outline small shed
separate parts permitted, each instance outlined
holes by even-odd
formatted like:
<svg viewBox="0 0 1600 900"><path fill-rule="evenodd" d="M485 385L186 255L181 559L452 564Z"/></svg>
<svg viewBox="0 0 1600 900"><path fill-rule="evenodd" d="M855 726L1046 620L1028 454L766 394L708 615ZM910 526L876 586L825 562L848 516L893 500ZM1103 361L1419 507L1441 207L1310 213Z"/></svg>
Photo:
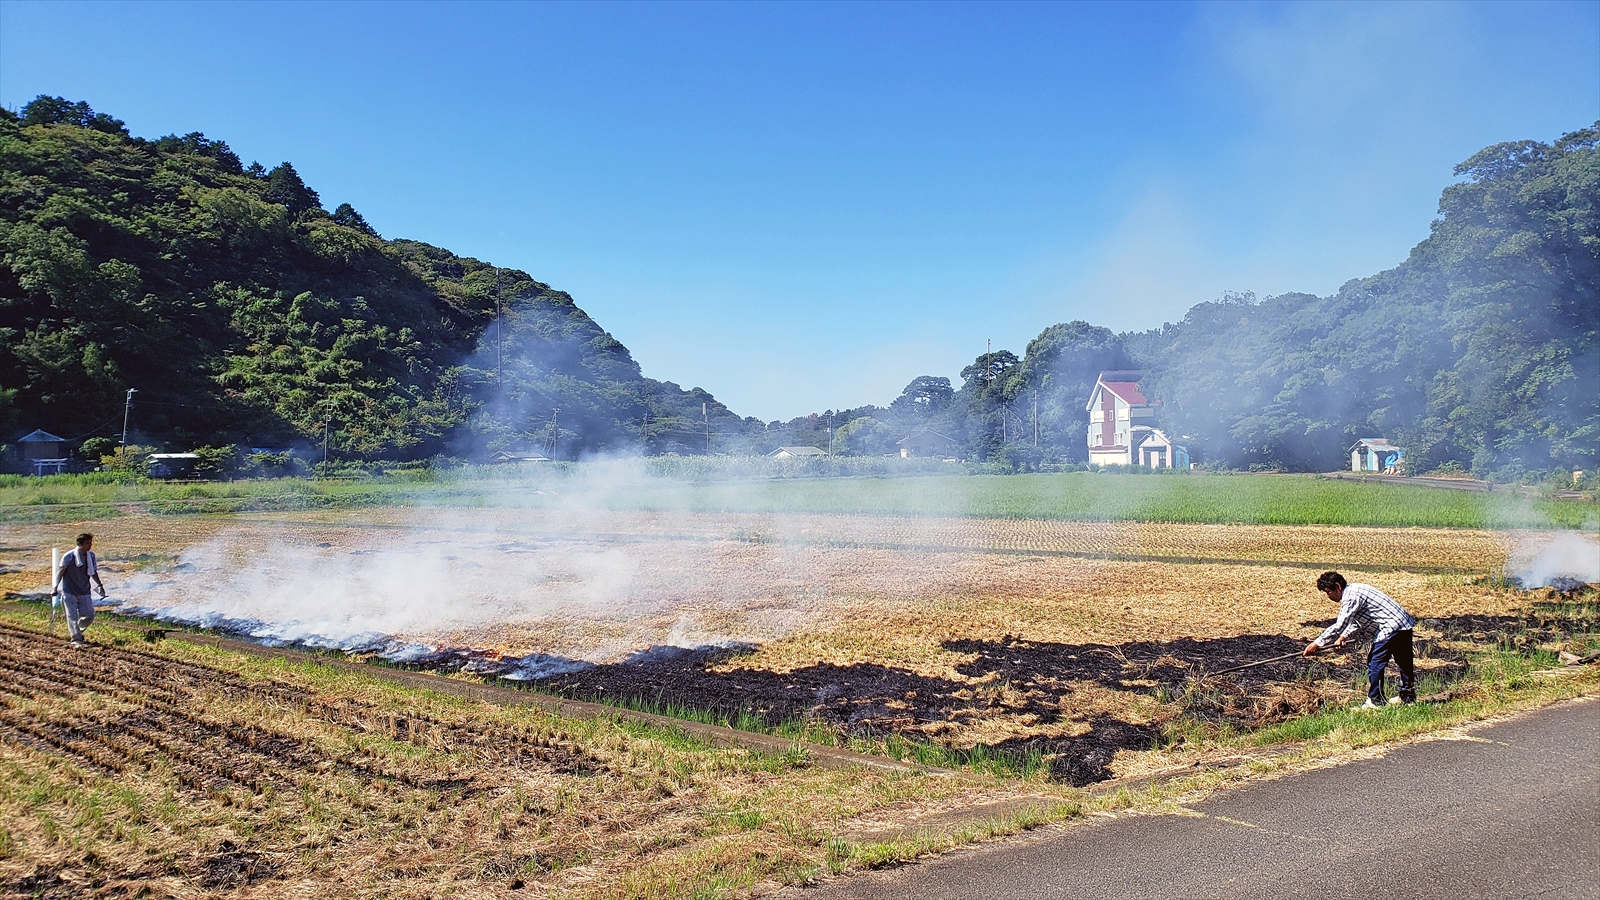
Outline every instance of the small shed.
<svg viewBox="0 0 1600 900"><path fill-rule="evenodd" d="M40 459L56 460L67 457L65 446L66 440L42 430L36 430L17 441L21 450L21 458L25 461Z"/></svg>
<svg viewBox="0 0 1600 900"><path fill-rule="evenodd" d="M530 451L507 451L501 450L491 455L488 459L488 463L495 465L536 462L550 462L549 458Z"/></svg>
<svg viewBox="0 0 1600 900"><path fill-rule="evenodd" d="M42 430L35 431L17 440L22 461L32 468L34 475L60 474L70 461L66 448L66 440Z"/></svg>
<svg viewBox="0 0 1600 900"><path fill-rule="evenodd" d="M1397 474L1399 464L1404 456L1404 450L1394 445L1387 438L1363 438L1355 443L1350 449L1351 457L1351 472L1374 472L1391 475Z"/></svg>
<svg viewBox="0 0 1600 900"><path fill-rule="evenodd" d="M925 428L916 432L897 442L901 458L920 457L929 457L944 458L959 455L962 445L955 439L934 430Z"/></svg>
<svg viewBox="0 0 1600 900"><path fill-rule="evenodd" d="M829 455L823 450L813 446L780 446L766 456L775 459L788 459L822 457Z"/></svg>
<svg viewBox="0 0 1600 900"><path fill-rule="evenodd" d="M1146 426L1135 426L1132 430L1132 438L1136 447L1138 464L1150 468L1167 468L1186 469L1190 468L1190 459L1186 448L1175 444L1162 430Z"/></svg>
<svg viewBox="0 0 1600 900"><path fill-rule="evenodd" d="M148 461L150 477L163 479L188 477L192 475L199 458L197 453L158 453L149 455Z"/></svg>

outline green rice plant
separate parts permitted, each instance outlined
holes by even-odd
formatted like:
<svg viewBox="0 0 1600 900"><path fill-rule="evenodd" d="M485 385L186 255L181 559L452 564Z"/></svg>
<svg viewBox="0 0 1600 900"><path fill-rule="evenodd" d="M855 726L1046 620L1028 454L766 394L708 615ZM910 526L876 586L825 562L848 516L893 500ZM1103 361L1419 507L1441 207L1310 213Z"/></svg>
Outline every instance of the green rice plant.
<svg viewBox="0 0 1600 900"><path fill-rule="evenodd" d="M994 475L937 474L949 466L876 468L855 464L811 478L774 475L755 463L743 477L726 477L741 470L724 460L715 464L659 457L631 475L627 490L601 489L583 480L589 473L606 473L587 464L558 464L522 472L470 469L447 471L415 470L353 480L267 479L193 485L149 481L119 482L96 475L0 478L0 521L85 516L84 506L118 504L165 514L218 513L382 506L535 507L567 501L534 490L555 485L563 498L574 492L604 509L940 516L1180 523L1488 528L1555 527L1600 530L1600 504L1588 499L1509 500L1506 496L1387 484L1371 484L1311 477L1179 473L1161 476L1100 472Z"/></svg>

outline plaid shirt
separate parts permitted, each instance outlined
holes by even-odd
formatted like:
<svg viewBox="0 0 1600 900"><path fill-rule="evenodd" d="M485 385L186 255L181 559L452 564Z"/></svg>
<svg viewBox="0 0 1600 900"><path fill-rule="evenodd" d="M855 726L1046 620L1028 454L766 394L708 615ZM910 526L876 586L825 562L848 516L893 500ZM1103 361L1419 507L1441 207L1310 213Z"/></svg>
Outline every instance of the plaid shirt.
<svg viewBox="0 0 1600 900"><path fill-rule="evenodd" d="M1361 583L1353 583L1346 586L1342 595L1340 611L1337 620L1317 638L1315 643L1325 648L1337 637L1348 637L1357 632L1371 630L1375 641L1387 639L1397 632L1412 629L1417 620L1397 602L1373 586Z"/></svg>

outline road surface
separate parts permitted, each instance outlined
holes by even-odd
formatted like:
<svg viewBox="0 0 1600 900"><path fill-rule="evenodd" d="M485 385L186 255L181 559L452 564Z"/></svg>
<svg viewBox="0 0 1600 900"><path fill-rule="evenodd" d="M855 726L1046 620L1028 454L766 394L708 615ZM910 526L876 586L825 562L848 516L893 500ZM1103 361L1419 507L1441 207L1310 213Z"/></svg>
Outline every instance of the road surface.
<svg viewBox="0 0 1600 900"><path fill-rule="evenodd" d="M1600 898L1600 699L1564 703L1470 732L1468 740L1436 740L1399 747L1382 757L1227 790L1185 808L1188 814L1126 817L1042 832L941 857L927 862L784 891L785 900L874 900L878 898L994 898L1004 900L1047 898L1261 898L1306 897L1369 898Z"/></svg>

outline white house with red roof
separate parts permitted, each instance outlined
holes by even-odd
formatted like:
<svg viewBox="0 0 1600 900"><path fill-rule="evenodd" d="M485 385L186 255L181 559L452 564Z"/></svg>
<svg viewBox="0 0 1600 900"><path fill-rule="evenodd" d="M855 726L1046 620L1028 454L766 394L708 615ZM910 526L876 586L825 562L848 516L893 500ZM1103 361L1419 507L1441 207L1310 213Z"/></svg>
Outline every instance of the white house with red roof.
<svg viewBox="0 0 1600 900"><path fill-rule="evenodd" d="M1143 372L1135 370L1101 372L1086 406L1090 418L1087 434L1090 463L1098 465L1142 465L1154 468L1188 468L1188 455L1185 448L1175 445L1166 434L1154 427L1154 405L1137 388Z"/></svg>

